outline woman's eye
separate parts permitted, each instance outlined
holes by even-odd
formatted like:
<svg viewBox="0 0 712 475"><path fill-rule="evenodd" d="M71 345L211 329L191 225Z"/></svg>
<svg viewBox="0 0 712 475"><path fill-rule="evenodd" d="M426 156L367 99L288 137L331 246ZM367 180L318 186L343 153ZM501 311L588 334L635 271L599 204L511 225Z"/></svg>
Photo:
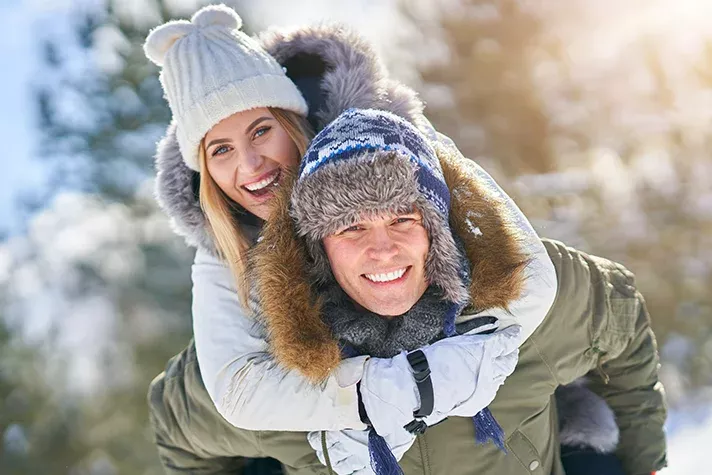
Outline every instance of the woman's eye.
<svg viewBox="0 0 712 475"><path fill-rule="evenodd" d="M222 146L220 146L214 149L212 155L214 157L220 155L222 155L228 152L230 148L228 146L224 145Z"/></svg>
<svg viewBox="0 0 712 475"><path fill-rule="evenodd" d="M253 139L259 138L265 135L271 128L270 126L263 126L265 127L261 127L256 130L255 131L253 135Z"/></svg>

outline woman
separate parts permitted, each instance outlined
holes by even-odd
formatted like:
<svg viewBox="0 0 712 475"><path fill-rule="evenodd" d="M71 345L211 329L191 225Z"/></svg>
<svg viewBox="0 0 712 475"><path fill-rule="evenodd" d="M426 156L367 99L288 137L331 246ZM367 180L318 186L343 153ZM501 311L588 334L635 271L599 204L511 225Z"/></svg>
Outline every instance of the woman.
<svg viewBox="0 0 712 475"><path fill-rule="evenodd" d="M216 179L212 197L236 193L234 202L246 197L245 209L250 210L250 199L255 202L254 215L243 213L238 216L242 238L232 255L239 254L258 233L261 199L270 193L264 190L280 179L281 171L290 159L274 158L260 148L259 139L274 132L280 113L268 110L254 120L270 115L263 122L273 121L270 129L242 129L243 136L203 136L205 130L184 140L180 120L172 127L159 152L159 193L163 205L174 217L177 228L192 243L200 246L194 268L194 320L197 351L203 380L213 402L230 422L245 428L306 430L362 427L358 416L355 384L363 370L363 360L345 360L335 375L328 377L321 391L296 392L306 387L304 377L296 372L285 373L266 357L269 347L259 330L238 304L224 265L211 254L220 240L219 219L212 219L210 233L205 217L211 204L205 204L205 216L197 205L194 193L197 188L202 196L211 186L206 173L195 174L201 156L197 151L203 148L204 171L238 148L240 140L251 141L257 164L273 175L262 176L255 165L247 179L238 182L234 174L223 190ZM438 138L420 114L422 107L411 91L388 79L380 68L369 48L359 39L341 30L307 30L288 36L276 35L264 40L265 47L287 68L291 78L305 94L310 105L310 121L317 129L336 116L346 106L365 105L392 110L420 125L434 139ZM154 383L151 396L154 403L167 396L159 392L175 381L170 374ZM248 286L243 283L242 260L227 257L235 277L246 295ZM190 29L183 23L167 33L157 33L167 44ZM193 21L199 23L215 17L214 9L210 14L196 15ZM218 14L218 23L230 23L234 29L238 21ZM229 242L219 251L229 257L231 246ZM223 216L242 212L223 207ZM178 360L194 364L189 353ZM152 55L147 47L150 56L159 62L165 62L160 54ZM284 395L284 404L276 403L275 394ZM184 165L180 150L188 146ZM245 48L252 52L260 47L250 44ZM164 443L160 449L170 452L172 447ZM154 404L154 421L161 410ZM211 143L215 140L232 140L223 144ZM291 126L279 124L286 134ZM298 140L294 139L294 147L298 149ZM198 118L210 115L212 109ZM173 111L177 119L183 116Z"/></svg>

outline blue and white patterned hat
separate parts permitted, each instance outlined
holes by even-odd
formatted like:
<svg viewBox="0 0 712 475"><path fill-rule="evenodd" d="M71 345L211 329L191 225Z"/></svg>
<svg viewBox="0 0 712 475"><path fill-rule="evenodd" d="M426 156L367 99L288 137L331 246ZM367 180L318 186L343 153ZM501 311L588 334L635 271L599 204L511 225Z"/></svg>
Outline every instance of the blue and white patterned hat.
<svg viewBox="0 0 712 475"><path fill-rule="evenodd" d="M450 194L444 179L442 169L433 148L415 126L403 119L389 112L371 109L352 109L347 110L320 132L313 140L300 166L298 180L302 180L327 164L350 159L365 151L377 151L396 152L408 158L417 168L417 178L419 187L424 196L429 199L440 213L447 217L449 213Z"/></svg>
<svg viewBox="0 0 712 475"><path fill-rule="evenodd" d="M422 213L424 225L431 239L430 251L426 263L426 279L442 288L445 299L455 302L467 302L468 294L460 272L464 257L456 246L449 224L450 195L437 154L424 135L412 124L400 117L388 112L370 109L349 109L340 115L314 138L301 163L291 198L291 214L295 221L298 234L306 239L314 263L315 275L324 282L333 278L321 242L323 238L366 217L408 212L416 208Z"/></svg>

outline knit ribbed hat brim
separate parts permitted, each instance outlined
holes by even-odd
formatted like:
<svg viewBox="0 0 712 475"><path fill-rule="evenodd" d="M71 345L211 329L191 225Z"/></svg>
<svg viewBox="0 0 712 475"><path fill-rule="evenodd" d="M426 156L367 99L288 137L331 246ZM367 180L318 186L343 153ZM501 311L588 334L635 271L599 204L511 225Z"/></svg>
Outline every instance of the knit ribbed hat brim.
<svg viewBox="0 0 712 475"><path fill-rule="evenodd" d="M307 107L303 98L292 81L284 75L262 75L230 83L220 89L214 91L196 103L180 117L176 117L178 138L181 152L187 165L194 170L199 171L198 152L200 142L211 129L221 121L239 112L262 107L273 107L292 111L304 116L307 114ZM294 91L286 94L282 93L292 89Z"/></svg>

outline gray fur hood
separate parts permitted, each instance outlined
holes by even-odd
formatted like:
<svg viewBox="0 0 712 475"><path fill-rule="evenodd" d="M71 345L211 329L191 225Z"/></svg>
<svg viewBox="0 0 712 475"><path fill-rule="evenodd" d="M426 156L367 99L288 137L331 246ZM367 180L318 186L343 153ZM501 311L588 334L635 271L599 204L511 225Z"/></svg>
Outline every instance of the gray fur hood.
<svg viewBox="0 0 712 475"><path fill-rule="evenodd" d="M258 38L263 47L285 67L288 75L300 89L309 106L309 121L317 132L348 108L371 108L390 111L416 124L422 121L423 105L413 90L390 78L372 48L362 37L342 26L315 26L286 31L270 30ZM208 232L204 215L199 205L198 196L199 175L184 164L180 153L176 136L176 125L171 123L164 138L159 142L155 161L157 173L156 196L159 204L171 219L172 228L187 240L188 245L204 248L214 253L214 244Z"/></svg>
<svg viewBox="0 0 712 475"><path fill-rule="evenodd" d="M372 108L390 111L416 124L428 124L422 115L423 104L413 90L390 78L370 45L357 34L342 26L318 26L285 31L270 31L260 36L259 41L287 70L287 74L299 87L309 105L309 120L317 132L348 108ZM215 248L198 201L199 174L184 165L175 133L175 124L170 124L165 136L158 145L155 163L157 172L156 197L161 208L169 215L174 229L191 246L204 248L214 253ZM618 442L618 431L613 414L604 401L581 385L559 388L556 395L561 421L561 441L573 445L591 446L601 451L611 452Z"/></svg>

